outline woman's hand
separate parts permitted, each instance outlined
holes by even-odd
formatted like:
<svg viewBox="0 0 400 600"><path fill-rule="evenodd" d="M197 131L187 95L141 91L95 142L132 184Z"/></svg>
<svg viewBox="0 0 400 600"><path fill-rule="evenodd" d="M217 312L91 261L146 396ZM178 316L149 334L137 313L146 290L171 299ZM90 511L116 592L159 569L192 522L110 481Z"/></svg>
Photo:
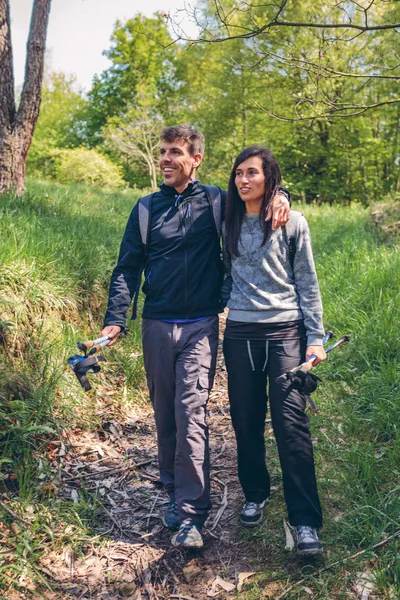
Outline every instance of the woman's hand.
<svg viewBox="0 0 400 600"><path fill-rule="evenodd" d="M112 326L108 326L103 329L100 335L101 337L106 336L112 338L110 342L106 345L109 347L113 345L116 341L116 337L122 330L123 329L119 326L111 325Z"/></svg>
<svg viewBox="0 0 400 600"><path fill-rule="evenodd" d="M290 206L288 198L279 191L274 197L268 207L265 220L267 221L272 218L272 230L275 230L284 225L288 222L290 215Z"/></svg>
<svg viewBox="0 0 400 600"><path fill-rule="evenodd" d="M310 359L312 355L315 355L316 357L311 365L315 366L326 359L326 354L324 349L322 345L311 345L307 347L306 352L306 362Z"/></svg>

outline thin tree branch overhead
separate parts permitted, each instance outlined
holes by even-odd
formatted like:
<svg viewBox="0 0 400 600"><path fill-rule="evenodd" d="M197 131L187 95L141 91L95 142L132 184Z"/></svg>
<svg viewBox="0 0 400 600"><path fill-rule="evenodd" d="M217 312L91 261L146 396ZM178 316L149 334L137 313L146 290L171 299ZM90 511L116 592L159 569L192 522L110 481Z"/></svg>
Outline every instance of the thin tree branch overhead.
<svg viewBox="0 0 400 600"><path fill-rule="evenodd" d="M182 34L182 30L176 32L179 39L196 43L202 42L215 43L236 39L251 39L264 34L268 34L275 28L319 29L324 30L354 30L360 33L371 32L382 32L390 30L400 30L400 18L395 12L391 21L379 22L379 11L374 0L370 2L364 7L354 0L323 5L327 14L322 15L317 12L311 14L309 20L290 18L294 16L292 8L286 0L267 4L258 4L254 2L240 2L233 5L228 12L221 0L214 0L212 4L214 8L213 27L210 27L209 10L207 15L199 18L197 9L191 10L190 15L199 26L200 32L197 40Z"/></svg>
<svg viewBox="0 0 400 600"><path fill-rule="evenodd" d="M256 100L270 117L291 122L343 116L359 116L370 110L398 102L400 98L396 85L400 78L400 66L398 52L400 41L400 2L385 2L374 0L303 0L297 3L284 0L265 2L254 0L205 0L200 9L185 10L197 23L199 33L196 40L175 31L181 41L195 45L225 43L232 49L242 42L244 61L235 59L237 71L257 73L260 82L271 95L271 103ZM276 94L271 92L271 84L289 90L284 110L273 108Z"/></svg>
<svg viewBox="0 0 400 600"><path fill-rule="evenodd" d="M400 103L400 98L396 98L391 100L387 100L368 105L349 105L340 107L332 105L331 111L329 111L302 116L299 112L296 118L287 117L276 113L264 107L257 102L254 103L258 108L272 117L278 120L288 122L313 121L320 119L330 119L339 117L344 118L359 116L372 109L387 105ZM346 111L354 111L352 112L344 112Z"/></svg>

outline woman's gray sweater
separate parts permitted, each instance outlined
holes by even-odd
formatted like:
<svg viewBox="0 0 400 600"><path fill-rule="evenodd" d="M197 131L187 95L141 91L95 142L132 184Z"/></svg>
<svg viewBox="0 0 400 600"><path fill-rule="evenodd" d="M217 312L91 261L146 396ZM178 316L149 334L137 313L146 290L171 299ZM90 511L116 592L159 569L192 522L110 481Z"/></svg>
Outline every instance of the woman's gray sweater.
<svg viewBox="0 0 400 600"><path fill-rule="evenodd" d="M313 257L308 223L303 215L296 211L291 211L290 222L290 230L295 232L296 248L292 269L289 257L289 246L282 227L272 232L265 245L261 246L263 234L258 215L246 215L243 222L238 247L240 257L229 257L224 242L224 259L226 275L222 295L227 297L231 288L228 304L229 312L228 319L241 322L280 323L304 319L307 336L307 345L321 345L324 332L322 317L322 304ZM225 242L225 229L223 233Z"/></svg>

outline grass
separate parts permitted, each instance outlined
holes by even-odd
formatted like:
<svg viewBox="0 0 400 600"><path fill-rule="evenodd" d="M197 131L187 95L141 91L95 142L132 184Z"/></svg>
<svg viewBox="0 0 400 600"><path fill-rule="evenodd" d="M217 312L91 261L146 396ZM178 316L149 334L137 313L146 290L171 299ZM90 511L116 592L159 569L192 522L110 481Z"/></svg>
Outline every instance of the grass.
<svg viewBox="0 0 400 600"><path fill-rule="evenodd" d="M57 497L57 491L47 457L49 440L57 439L64 428L90 428L98 423L93 399L107 378L111 386L120 370L131 385L126 394L115 397L112 409L114 414L121 414L130 403L143 396L144 383L142 360L129 358L132 352L138 353L138 324L133 324L133 334L112 353L112 362L107 363L101 374L92 379L94 391L85 396L65 359L76 351L76 341L84 339L92 339L101 331L109 279L127 217L138 196L133 193L110 193L95 188L31 183L24 197L17 199L11 195L0 196L0 216L2 224L0 252L0 490L17 513L31 524L23 533L10 531L9 526L14 519L0 506L0 589L6 589L10 585L26 587L26 579L44 584L45 578L38 564L49 540L54 545L65 542L64 529L72 528L74 544L85 538L86 524L91 518L91 500L74 508Z"/></svg>
<svg viewBox="0 0 400 600"><path fill-rule="evenodd" d="M47 547L81 546L89 540L87 526L95 512L95 502L89 494L73 507L58 496L47 457L51 441L59 438L64 429L96 427L99 423L94 400L106 383L115 389L109 410L118 415L143 398L144 376L141 356L134 360L130 354L140 355L139 323L132 323L128 339L114 350L99 376L92 377L94 392L86 396L65 364L78 339L91 338L101 330L109 279L126 220L138 193L111 193L93 188L31 183L23 199L1 196L0 283L0 489L8 506L30 524L15 530L15 520L0 505L0 588L21 585L21 576L46 586L46 576L39 563ZM285 580L289 585L306 576L306 581L292 589L285 598L291 600L308 597L310 589L318 600L347 599L357 571L373 570L376 580L375 598L400 598L400 566L398 542L395 538L375 550L373 546L400 529L400 434L400 304L400 248L389 235L384 237L368 224L369 212L361 207L304 207L299 207L309 219L324 305L326 328L333 329L337 340L343 333L351 333L352 343L335 351L317 372L324 381L315 395L320 411L311 417L319 484L324 507L325 525L322 535L327 549L325 563L302 565L282 550L284 539L282 521L286 514L281 493L273 496L264 526L253 535L275 554L275 563L264 574L248 582L239 597L247 600L277 595ZM274 483L279 485L280 475L274 441L267 441ZM363 555L345 563L343 560L360 550L366 550ZM316 568L338 563L320 573ZM1 550L3 540L7 540L7 551Z"/></svg>

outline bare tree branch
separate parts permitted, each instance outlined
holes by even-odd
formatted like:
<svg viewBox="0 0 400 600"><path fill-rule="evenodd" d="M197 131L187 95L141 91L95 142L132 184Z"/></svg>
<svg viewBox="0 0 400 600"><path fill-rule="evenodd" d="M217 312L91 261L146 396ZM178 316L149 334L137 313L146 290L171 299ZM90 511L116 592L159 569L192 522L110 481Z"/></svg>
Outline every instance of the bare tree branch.
<svg viewBox="0 0 400 600"><path fill-rule="evenodd" d="M320 63L318 64L307 60L294 57L287 58L272 52L265 52L264 56L258 61L245 67L250 70L259 66L268 58L272 58L278 62L287 66L316 74L320 77L331 78L343 77L350 78L361 78L370 80L375 79L400 80L400 75L387 75L368 72L369 73L354 73L335 70ZM393 66L390 70L394 70L400 68L400 64Z"/></svg>
<svg viewBox="0 0 400 600"><path fill-rule="evenodd" d="M196 39L188 38L179 38L183 41L194 43L204 42L211 43L223 42L234 39L248 39L256 37L266 32L270 29L276 27L312 28L321 29L354 29L362 33L369 31L375 31L396 30L400 27L400 23L371 26L363 26L352 24L342 24L338 23L332 24L305 22L275 21L271 21L262 27L251 30L247 33L223 37L219 37L215 36L211 39L202 37ZM350 39L355 39L354 37Z"/></svg>
<svg viewBox="0 0 400 600"><path fill-rule="evenodd" d="M356 31L358 35L366 32L394 30L400 29L400 22L386 23L374 23L369 17L376 0L371 0L365 8L355 0L351 0L351 5L356 8L357 16L363 21L357 24L348 12L346 4L339 2L333 5L330 11L323 21L301 21L281 19L287 6L287 0L280 0L279 2L265 5L248 2L240 3L245 8L239 8L236 4L227 16L224 11L222 4L219 0L213 0L215 8L216 25L222 27L229 35L223 36L211 31L208 25L198 20L196 8L191 14L192 18L200 28L201 33L197 39L185 36L181 29L178 35L180 40L192 43L217 43L235 39L251 39L269 32L274 28L304 28L311 29ZM252 16L251 10L263 8L275 9L275 15L261 26L257 26ZM251 27L247 24L237 22L237 16L241 13L247 15L255 27ZM340 10L345 16L345 22L333 22L335 10ZM230 30L242 30L243 33L231 34Z"/></svg>
<svg viewBox="0 0 400 600"><path fill-rule="evenodd" d="M327 112L308 116L303 116L298 113L298 117L296 118L285 117L267 109L254 100L253 102L259 109L275 119L286 122L314 121L324 119L330 119L340 117L342 118L359 116L367 111L381 106L400 103L400 98L393 99L375 103L370 105L355 105L337 106L332 103L331 102L332 110ZM298 102L305 103L307 102L312 103L314 102L305 98ZM355 112L343 114L343 111L353 110Z"/></svg>
<svg viewBox="0 0 400 600"><path fill-rule="evenodd" d="M146 116L141 115L140 109L137 117L117 126L109 126L107 136L110 143L116 151L132 159L138 159L141 164L145 166L148 171L151 182L151 188L157 189L157 173L160 125L160 119L156 118L152 119Z"/></svg>

